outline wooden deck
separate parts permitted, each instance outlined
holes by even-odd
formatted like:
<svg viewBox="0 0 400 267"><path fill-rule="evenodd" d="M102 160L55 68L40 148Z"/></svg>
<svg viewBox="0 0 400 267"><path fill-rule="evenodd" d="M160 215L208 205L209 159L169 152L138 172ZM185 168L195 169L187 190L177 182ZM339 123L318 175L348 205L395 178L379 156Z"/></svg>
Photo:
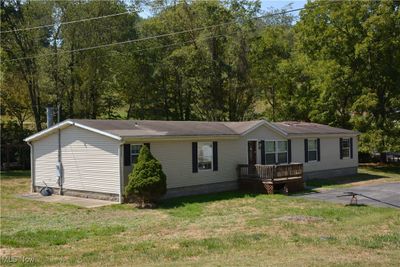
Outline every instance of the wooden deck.
<svg viewBox="0 0 400 267"><path fill-rule="evenodd" d="M256 193L263 193L272 194L278 190L282 190L285 194L297 192L304 190L303 168L303 164L299 163L290 163L292 164L270 165L260 165L250 166L246 164L240 164L237 169L240 189Z"/></svg>

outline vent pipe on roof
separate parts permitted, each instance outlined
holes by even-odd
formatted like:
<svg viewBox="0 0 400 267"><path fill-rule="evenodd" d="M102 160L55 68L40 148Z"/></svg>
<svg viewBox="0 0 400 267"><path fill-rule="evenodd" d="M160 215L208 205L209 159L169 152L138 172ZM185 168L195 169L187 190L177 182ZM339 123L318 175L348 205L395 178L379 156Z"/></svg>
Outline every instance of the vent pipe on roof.
<svg viewBox="0 0 400 267"><path fill-rule="evenodd" d="M47 124L47 128L51 127L53 125L54 109L52 106L47 106L46 109Z"/></svg>

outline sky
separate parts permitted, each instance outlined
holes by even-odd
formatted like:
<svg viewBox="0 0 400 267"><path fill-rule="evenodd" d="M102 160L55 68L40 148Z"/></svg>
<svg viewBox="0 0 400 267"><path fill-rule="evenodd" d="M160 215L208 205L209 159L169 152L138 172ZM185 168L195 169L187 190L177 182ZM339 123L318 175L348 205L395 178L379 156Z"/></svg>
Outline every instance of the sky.
<svg viewBox="0 0 400 267"><path fill-rule="evenodd" d="M303 7L306 4L307 0L295 0L291 1L283 0L261 0L262 6L262 10L267 11L265 10L272 9L280 9L284 7L286 7L290 4L292 4L291 9L295 9ZM145 18L149 16L150 14L151 13L147 10L145 10L139 14Z"/></svg>

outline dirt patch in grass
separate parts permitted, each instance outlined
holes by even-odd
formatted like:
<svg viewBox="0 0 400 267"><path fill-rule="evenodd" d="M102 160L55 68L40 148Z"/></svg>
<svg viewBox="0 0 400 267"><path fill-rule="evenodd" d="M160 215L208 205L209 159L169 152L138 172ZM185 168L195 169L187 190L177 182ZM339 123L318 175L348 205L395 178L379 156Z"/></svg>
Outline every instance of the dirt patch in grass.
<svg viewBox="0 0 400 267"><path fill-rule="evenodd" d="M12 257L19 256L23 254L28 250L25 248L10 248L2 247L4 248L0 248L0 257Z"/></svg>

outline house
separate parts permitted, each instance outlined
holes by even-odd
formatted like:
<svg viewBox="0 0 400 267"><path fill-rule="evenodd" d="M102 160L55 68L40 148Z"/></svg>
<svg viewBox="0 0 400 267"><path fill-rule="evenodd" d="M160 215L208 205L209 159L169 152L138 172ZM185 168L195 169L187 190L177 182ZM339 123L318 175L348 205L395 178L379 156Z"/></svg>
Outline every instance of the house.
<svg viewBox="0 0 400 267"><path fill-rule="evenodd" d="M167 176L167 197L193 194L237 189L237 180L236 167L240 164L278 164L294 162L304 163L304 174L306 179L349 175L357 173L358 159L357 132L314 123L296 122L280 122L274 123L263 120L236 122L164 121L144 120L88 120L68 119L33 135L24 140L31 146L32 191L36 191L45 185L60 189L66 194L97 198L106 198L122 202L124 189L128 182L128 175L136 161L142 145L147 145L155 157L160 161Z"/></svg>

